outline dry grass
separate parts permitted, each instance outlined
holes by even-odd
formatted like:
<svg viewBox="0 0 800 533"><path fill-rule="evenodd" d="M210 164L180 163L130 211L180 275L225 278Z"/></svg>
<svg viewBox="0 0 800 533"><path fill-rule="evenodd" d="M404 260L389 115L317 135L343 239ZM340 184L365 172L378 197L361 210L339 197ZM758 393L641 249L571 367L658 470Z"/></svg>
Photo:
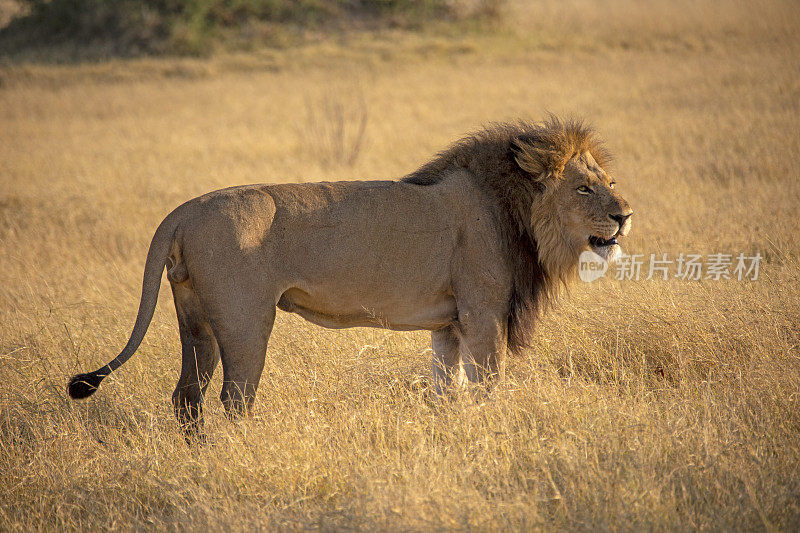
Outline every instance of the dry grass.
<svg viewBox="0 0 800 533"><path fill-rule="evenodd" d="M793 4L697 4L660 5L649 19L642 5L616 0L603 13L593 4L575 1L562 17L546 2L550 20L527 14L546 39L524 34L482 38L366 40L343 45L324 43L299 50L197 60L147 60L64 67L25 65L4 68L0 102L0 530L289 528L413 530L444 529L797 529L800 525L800 279L800 135L799 9ZM608 281L575 285L569 298L540 324L536 349L512 362L509 383L485 402L426 403L423 384L430 359L427 334L398 334L375 330L324 331L283 313L277 319L254 419L233 424L223 419L219 402L220 374L211 382L207 429L215 445L189 448L178 434L168 401L180 366L177 327L166 283L150 330L137 356L89 401L70 403L63 390L69 375L105 363L124 344L135 315L144 255L153 230L166 212L184 200L217 187L250 182L400 176L465 131L491 120L543 117L544 110L589 116L616 153L619 187L637 211L628 252L759 252L766 257L758 282ZM367 142L352 161L326 156L306 136L307 102L353 101L352 85L363 91ZM584 29L580 36L558 39L560 28Z"/></svg>

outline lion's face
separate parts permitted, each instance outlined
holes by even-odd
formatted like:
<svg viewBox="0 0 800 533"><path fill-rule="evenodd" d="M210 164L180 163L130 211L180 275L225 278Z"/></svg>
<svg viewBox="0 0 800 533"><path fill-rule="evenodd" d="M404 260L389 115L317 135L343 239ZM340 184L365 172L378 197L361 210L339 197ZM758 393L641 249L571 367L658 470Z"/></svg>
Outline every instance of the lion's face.
<svg viewBox="0 0 800 533"><path fill-rule="evenodd" d="M589 152L585 152L572 158L564 167L563 176L554 195L560 220L565 230L565 236L576 250L588 248L608 261L613 261L622 252L617 239L630 231L632 210L626 200L614 190L615 182L597 163Z"/></svg>

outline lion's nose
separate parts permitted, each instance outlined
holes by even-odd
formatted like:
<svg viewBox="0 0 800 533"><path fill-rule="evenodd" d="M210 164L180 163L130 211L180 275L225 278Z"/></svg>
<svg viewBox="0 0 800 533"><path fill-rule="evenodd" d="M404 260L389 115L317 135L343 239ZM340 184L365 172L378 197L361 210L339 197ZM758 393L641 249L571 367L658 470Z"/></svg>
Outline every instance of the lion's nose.
<svg viewBox="0 0 800 533"><path fill-rule="evenodd" d="M621 229L627 219L632 215L632 212L631 212L627 214L609 214L609 217L616 222L617 222Z"/></svg>

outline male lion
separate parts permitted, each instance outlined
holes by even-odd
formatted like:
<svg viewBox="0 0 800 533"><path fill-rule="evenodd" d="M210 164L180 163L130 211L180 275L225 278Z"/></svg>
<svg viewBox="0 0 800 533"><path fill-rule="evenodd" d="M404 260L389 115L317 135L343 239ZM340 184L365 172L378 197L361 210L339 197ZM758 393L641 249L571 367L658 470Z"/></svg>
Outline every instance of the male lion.
<svg viewBox="0 0 800 533"><path fill-rule="evenodd" d="M438 392L448 387L462 368L468 381L481 383L504 374L506 351L526 346L533 319L566 279L575 272L580 253L588 248L610 261L620 252L617 238L629 232L632 209L614 189L614 182L604 169L610 158L588 127L552 117L541 124L499 124L466 137L402 180L242 186L216 191L186 202L167 216L155 232L145 264L142 296L135 325L127 345L113 361L93 372L74 376L67 389L72 398L86 398L96 391L101 381L134 355L154 314L163 268L172 287L182 346L182 370L173 398L176 415L184 428L199 430L204 391L221 357L224 377L221 399L230 416L248 412L255 396L277 307L325 327L377 326L397 330L432 330L434 384Z"/></svg>

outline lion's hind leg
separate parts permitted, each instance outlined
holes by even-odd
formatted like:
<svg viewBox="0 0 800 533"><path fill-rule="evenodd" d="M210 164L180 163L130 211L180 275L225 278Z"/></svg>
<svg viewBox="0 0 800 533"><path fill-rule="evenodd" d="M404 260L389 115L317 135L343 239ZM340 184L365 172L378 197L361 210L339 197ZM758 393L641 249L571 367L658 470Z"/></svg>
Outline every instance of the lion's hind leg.
<svg viewBox="0 0 800 533"><path fill-rule="evenodd" d="M193 289L189 280L178 283L172 282L172 288L179 325L182 350L181 374L172 397L175 413L179 423L188 440L201 437L202 423L202 406L206 389L220 358L218 345L206 313Z"/></svg>
<svg viewBox="0 0 800 533"><path fill-rule="evenodd" d="M234 419L250 414L264 366L268 341L273 325L276 313L274 305L266 309L254 302L249 308L251 312L245 319L233 320L225 318L214 321L220 345L223 370L223 384L221 394L221 399L229 418Z"/></svg>

